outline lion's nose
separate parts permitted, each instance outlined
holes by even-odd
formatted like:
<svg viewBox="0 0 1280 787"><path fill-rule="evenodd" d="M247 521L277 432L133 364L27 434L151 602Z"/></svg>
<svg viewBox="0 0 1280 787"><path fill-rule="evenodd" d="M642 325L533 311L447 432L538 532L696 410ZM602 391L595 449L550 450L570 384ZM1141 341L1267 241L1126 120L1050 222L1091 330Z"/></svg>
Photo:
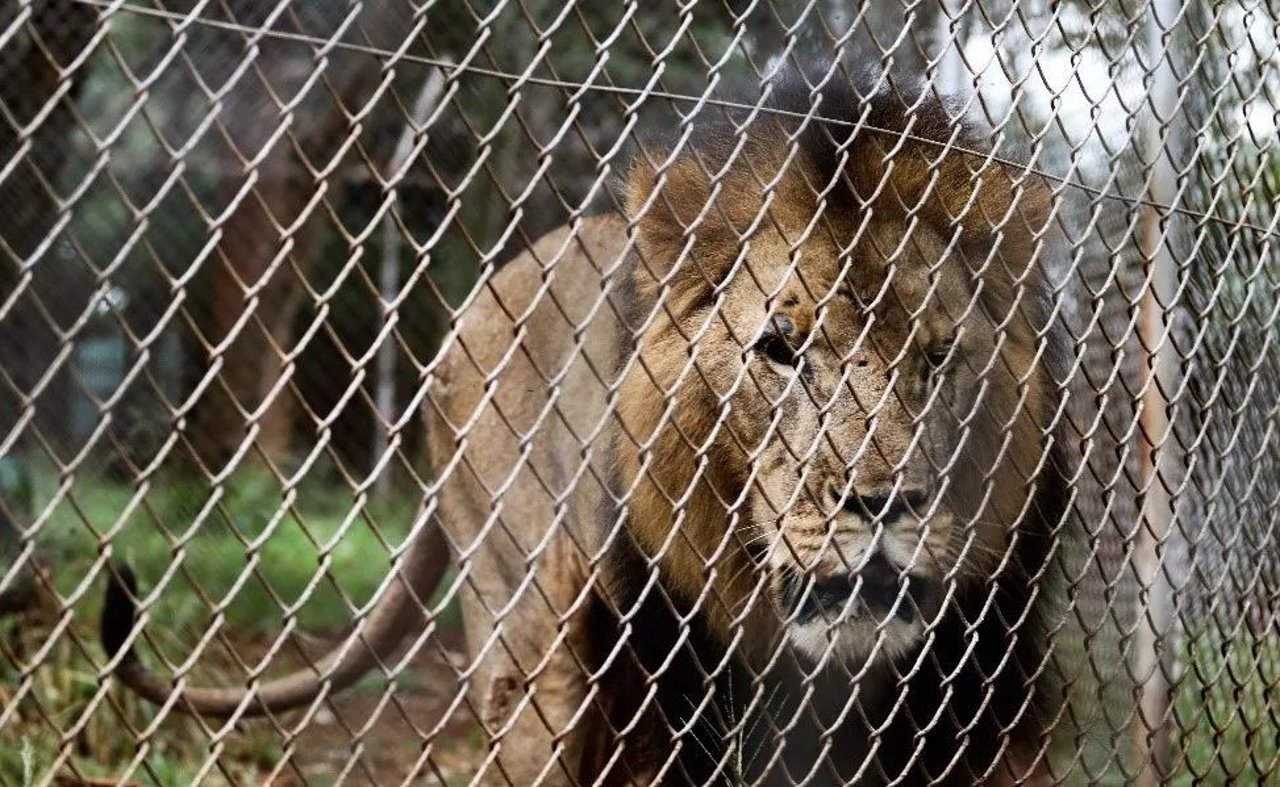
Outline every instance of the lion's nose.
<svg viewBox="0 0 1280 787"><path fill-rule="evenodd" d="M904 489L894 496L886 492L861 495L852 495L845 500L845 509L851 512L884 524L894 523L910 512L922 513L926 506L929 496L921 489Z"/></svg>

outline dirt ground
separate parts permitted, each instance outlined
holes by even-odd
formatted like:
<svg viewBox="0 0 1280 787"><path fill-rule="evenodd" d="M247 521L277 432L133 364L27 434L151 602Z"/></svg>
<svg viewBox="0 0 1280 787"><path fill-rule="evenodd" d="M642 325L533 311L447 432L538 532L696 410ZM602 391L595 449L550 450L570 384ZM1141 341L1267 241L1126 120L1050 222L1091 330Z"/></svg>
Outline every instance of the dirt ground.
<svg viewBox="0 0 1280 787"><path fill-rule="evenodd" d="M390 785L394 784L467 785L485 756L485 740L469 704L458 688L457 669L466 665L461 632L446 632L420 650L397 683L393 695L387 698L385 681L366 681L343 693L319 711L297 739L293 755L275 779L267 778L268 783L283 785Z"/></svg>
<svg viewBox="0 0 1280 787"><path fill-rule="evenodd" d="M463 632L455 628L441 628L420 648L396 679L392 693L385 677L373 674L324 703L292 741L286 733L303 722L303 711L286 712L276 720L248 720L229 736L202 784L216 785L398 785L468 785L487 754L487 742L460 686L459 672L467 666ZM62 645L47 656L34 689L19 703L6 691L17 676L0 670L0 710L14 713L0 729L0 756L21 741L32 741L29 767L38 775L44 768L58 787L104 787L108 784L177 786L209 764L209 732L219 724L205 726L181 714L173 714L150 733L151 754L146 768L131 767L124 782L107 774L121 775L137 750L130 736L122 736L121 720L107 704L101 702L91 721L75 735L67 728L84 710L84 700L95 691L98 677L81 653L63 638ZM32 603L19 616L0 619L0 668L29 659L48 638L52 616L46 604ZM195 679L202 684L220 683L219 676L244 675L221 648L213 647ZM152 723L152 709L119 686L113 696L126 709L127 725L139 731ZM234 649L245 663L256 663L269 651L272 637L231 637ZM344 634L335 631L324 637L299 635L298 642L313 659L328 651ZM0 785L31 783L19 773L7 772L0 757ZM287 659L285 647L273 676L301 666L301 659ZM73 742L71 762L54 763L68 735ZM386 663L397 666L403 658L407 644Z"/></svg>

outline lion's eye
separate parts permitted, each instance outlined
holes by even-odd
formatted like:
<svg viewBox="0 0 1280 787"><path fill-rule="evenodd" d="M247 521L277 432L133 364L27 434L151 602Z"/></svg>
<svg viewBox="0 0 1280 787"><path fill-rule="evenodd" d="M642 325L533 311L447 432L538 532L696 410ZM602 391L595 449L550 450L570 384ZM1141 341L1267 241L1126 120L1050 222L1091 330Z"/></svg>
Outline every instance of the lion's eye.
<svg viewBox="0 0 1280 787"><path fill-rule="evenodd" d="M945 367L950 359L954 350L955 343L953 339L935 344L926 351L926 360L928 364L928 372L933 373L939 371Z"/></svg>
<svg viewBox="0 0 1280 787"><path fill-rule="evenodd" d="M783 337L776 333L767 333L760 339L755 348L757 352L763 353L769 360L782 365L790 367L796 366L799 360L799 355Z"/></svg>

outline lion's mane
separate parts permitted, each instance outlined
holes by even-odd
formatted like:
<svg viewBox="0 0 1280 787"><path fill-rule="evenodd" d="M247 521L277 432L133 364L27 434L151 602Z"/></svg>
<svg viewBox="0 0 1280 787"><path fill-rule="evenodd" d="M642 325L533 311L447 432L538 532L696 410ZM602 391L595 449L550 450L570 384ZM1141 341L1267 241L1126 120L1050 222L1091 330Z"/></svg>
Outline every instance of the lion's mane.
<svg viewBox="0 0 1280 787"><path fill-rule="evenodd" d="M815 785L860 778L860 783L993 783L1042 767L1045 734L1058 709L1047 657L1053 614L1052 566L1068 502L1059 442L1052 436L1062 402L1057 367L1062 350L1044 267L1053 256L1051 194L1020 166L989 157L989 136L980 125L954 117L947 103L924 90L905 94L882 76L839 71L823 85L797 71L772 81L761 113L727 110L715 122L695 121L694 133L642 151L627 180L628 208L639 249L630 282L634 328L662 332L662 310L679 314L714 305L718 284L738 260L740 246L770 220L762 214L804 216L820 211L847 231L870 209L902 226L923 223L955 244L951 264L967 265L983 307L1003 315L1014 302L1021 317L1005 321L1011 347L1028 348L1016 419L1007 429L1025 474L995 478L991 495L1010 499L995 510L1018 512L1000 523L1008 557L991 563L983 580L957 584L921 647L861 672L828 665L819 675L747 619L729 620L745 585L719 584L698 561L706 552L679 544L725 528L724 514L690 496L682 512L670 500L705 463L708 478L734 463L730 457L698 455L717 414L680 415L679 391L672 409L653 396L654 384L623 385L617 407L622 425L615 443L618 488L627 490L623 527L607 551L606 584L592 621L610 728L627 734L596 752L596 769L611 768L619 782L644 781L660 769L664 783L730 783L766 772L784 784L804 777L787 763L813 762ZM860 695L823 747L821 730L831 719L806 720L803 705L817 692L853 693ZM720 478L719 499L732 499L746 481ZM988 452L1001 436L978 435L973 450ZM653 376L651 358L628 373ZM670 538L673 525L696 535ZM802 178L778 177L788 166ZM662 428L663 417L683 428Z"/></svg>

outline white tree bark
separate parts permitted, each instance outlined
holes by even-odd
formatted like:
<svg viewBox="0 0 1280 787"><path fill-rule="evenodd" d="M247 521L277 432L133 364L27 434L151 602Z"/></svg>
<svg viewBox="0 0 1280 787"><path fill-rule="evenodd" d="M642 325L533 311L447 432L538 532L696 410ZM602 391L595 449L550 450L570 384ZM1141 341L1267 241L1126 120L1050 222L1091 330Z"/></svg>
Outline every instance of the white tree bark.
<svg viewBox="0 0 1280 787"><path fill-rule="evenodd" d="M934 43L936 50L931 56L939 58L934 85L942 95L960 95L964 90L967 79L970 75L961 56L964 39L963 29L960 20L964 3L959 0L937 0L939 7L934 16Z"/></svg>
<svg viewBox="0 0 1280 787"><path fill-rule="evenodd" d="M397 361L396 342L387 334L377 354L375 372L375 404L380 422L375 424L370 468L376 472L390 444L388 425L396 419L396 392L395 381ZM443 72L434 68L424 81L390 160L389 172L395 173L404 168L414 151L416 138L440 99L444 84ZM400 261L403 244L403 237L389 207L382 225L382 245L378 279L380 300L385 310L399 295ZM391 475L384 466L375 484L376 494L385 494ZM397 320L396 312L392 311L384 316L385 321ZM392 190L393 205L398 196L398 187Z"/></svg>
<svg viewBox="0 0 1280 787"><path fill-rule="evenodd" d="M1169 753L1167 723L1171 674L1176 638L1170 558L1173 512L1169 489L1175 481L1178 459L1172 437L1168 395L1177 390L1180 360L1172 343L1170 314L1178 277L1170 209L1179 200L1175 164L1171 157L1181 151L1178 86L1172 59L1178 49L1172 34L1182 14L1179 0L1152 0L1152 11L1148 18L1147 49L1154 73L1151 96L1151 114L1146 132L1147 159L1151 162L1141 243L1149 281L1143 300L1140 328L1142 343L1148 355L1149 370L1140 410L1139 455L1145 492L1133 558L1138 584L1138 623L1130 653L1131 670L1140 688L1139 712L1133 729L1136 766L1141 769L1139 784L1160 784L1164 773L1163 763Z"/></svg>

